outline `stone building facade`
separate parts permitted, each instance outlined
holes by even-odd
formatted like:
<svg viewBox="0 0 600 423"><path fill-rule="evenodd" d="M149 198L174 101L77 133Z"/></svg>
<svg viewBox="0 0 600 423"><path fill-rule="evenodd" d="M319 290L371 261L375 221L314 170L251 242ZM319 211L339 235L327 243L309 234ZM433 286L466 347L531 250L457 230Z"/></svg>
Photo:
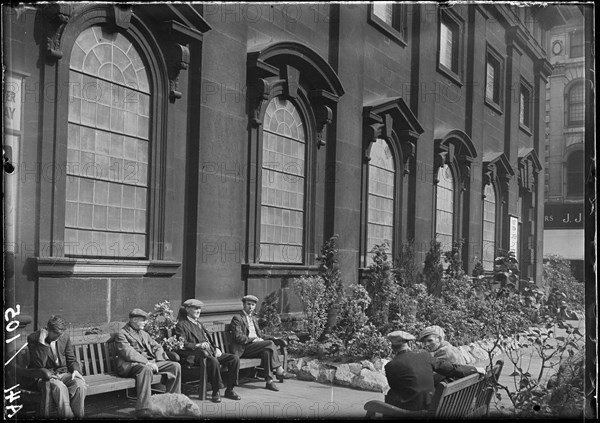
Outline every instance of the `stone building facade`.
<svg viewBox="0 0 600 423"><path fill-rule="evenodd" d="M5 84L5 147L16 171L5 178L7 296L39 325L56 312L83 327L123 320L133 306L150 310L158 301L169 300L175 308L188 297L203 299L206 319L226 321L241 308L240 298L248 292L262 298L277 290L283 312L294 312L298 304L288 285L292 278L317 272L316 257L324 240L338 233L343 283L357 283L373 245L388 242L393 255L406 240L414 239L418 260L423 260L431 239L437 238L445 249L463 239L462 259L469 274L479 260L490 271L498 247L517 251L523 278L542 282L545 118L544 101L552 68L547 58L547 30L566 21L557 7L520 7L498 4L440 6L433 4L138 4L56 3L3 9Z"/></svg>

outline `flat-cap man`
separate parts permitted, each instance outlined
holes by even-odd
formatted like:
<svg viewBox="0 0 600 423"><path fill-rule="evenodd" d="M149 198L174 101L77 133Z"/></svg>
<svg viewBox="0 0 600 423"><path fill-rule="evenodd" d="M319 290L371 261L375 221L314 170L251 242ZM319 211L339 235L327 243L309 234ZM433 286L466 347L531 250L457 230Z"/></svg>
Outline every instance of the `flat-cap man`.
<svg viewBox="0 0 600 423"><path fill-rule="evenodd" d="M396 355L385 367L386 375L390 389L384 401L401 408L413 411L427 410L431 403L434 387L434 372L447 376L462 377L476 373L485 373L485 369L454 364L447 361L432 358L427 351L415 352L410 350L409 343L415 340L415 336L403 331L396 331L389 333L387 338L391 342L393 351Z"/></svg>
<svg viewBox="0 0 600 423"><path fill-rule="evenodd" d="M279 391L272 378L272 372L275 372L278 380L283 384L285 372L280 361L277 347L273 341L264 339L262 335L257 321L253 314L259 299L253 295L247 295L242 298L243 308L239 315L235 315L232 319L231 326L234 342L232 346L233 353L242 358L261 358L261 367L263 368L266 382L266 388L275 391Z"/></svg>
<svg viewBox="0 0 600 423"><path fill-rule="evenodd" d="M202 359L206 357L206 367L207 377L212 387L212 401L217 403L221 401L219 389L222 382L220 364L228 368L224 397L235 400L242 399L234 390L234 386L238 386L238 379L240 362L239 357L233 354L225 353L215 346L199 319L203 305L202 301L195 299L188 299L183 303L178 316L178 321L175 329L177 337L184 337L184 348L178 352L182 359L191 365L198 365L202 363Z"/></svg>
<svg viewBox="0 0 600 423"><path fill-rule="evenodd" d="M136 307L129 314L129 321L118 333L115 340L118 354L117 363L117 373L124 377L134 377L136 381L137 396L136 407L136 414L142 418L147 417L151 414L150 409L151 386L154 373L162 373L161 383L165 385L168 393L181 393L181 368L179 363L170 361L163 349L144 329L148 319L148 313Z"/></svg>
<svg viewBox="0 0 600 423"><path fill-rule="evenodd" d="M84 418L84 403L87 392L87 386L81 373L81 367L76 358L67 330L67 323L61 316L53 315L49 319L45 327L29 335L27 341L29 352L29 368L47 369L50 374L50 394L57 408L59 418Z"/></svg>
<svg viewBox="0 0 600 423"><path fill-rule="evenodd" d="M445 332L440 326L434 325L422 330L419 335L419 341L424 344L425 349L432 353L433 357L449 361L452 363L464 365L466 362L459 350L455 347L445 340Z"/></svg>

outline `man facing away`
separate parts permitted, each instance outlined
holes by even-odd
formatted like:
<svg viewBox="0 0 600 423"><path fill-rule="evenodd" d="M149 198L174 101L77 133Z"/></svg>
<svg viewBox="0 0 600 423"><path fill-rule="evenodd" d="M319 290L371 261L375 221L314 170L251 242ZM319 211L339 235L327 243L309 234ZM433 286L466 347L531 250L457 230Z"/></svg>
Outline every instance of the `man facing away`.
<svg viewBox="0 0 600 423"><path fill-rule="evenodd" d="M178 352L182 359L193 365L201 364L202 358L206 358L206 366L207 378L212 387L212 395L211 400L216 403L221 402L219 390L222 382L220 371L220 364L226 365L228 369L224 397L239 401L241 397L234 391L234 386L238 385L239 368L240 362L239 357L233 354L225 353L215 346L199 319L203 302L196 299L188 299L183 303L178 316L178 321L175 330L177 336L184 338L184 348Z"/></svg>
<svg viewBox="0 0 600 423"><path fill-rule="evenodd" d="M414 352L410 350L408 343L416 338L412 335L403 331L395 331L388 335L395 357L384 367L390 390L385 398L385 402L407 410L416 411L427 410L431 403L434 390L434 372L450 377L463 377L476 373L485 374L485 369L477 367L453 364L447 361L434 358L426 351Z"/></svg>
<svg viewBox="0 0 600 423"><path fill-rule="evenodd" d="M29 335L27 340L30 357L29 368L42 368L50 370L52 374L50 381L50 394L57 408L59 418L84 418L84 404L87 391L87 386L81 373L81 368L79 363L76 359L69 335L65 332L67 328L67 322L59 315L52 315L48 321L46 328L41 329Z"/></svg>
<svg viewBox="0 0 600 423"><path fill-rule="evenodd" d="M150 416L150 401L152 380L155 373L162 373L161 383L165 385L168 393L181 393L181 369L180 364L169 360L162 347L144 330L148 319L148 313L136 307L129 314L129 321L119 332L115 340L118 354L117 363L117 373L121 376L135 378L137 394L136 409L137 416L142 418Z"/></svg>
<svg viewBox="0 0 600 423"><path fill-rule="evenodd" d="M277 348L273 341L263 339L256 319L253 315L258 301L257 297L253 295L247 295L242 298L243 308L239 315L235 315L232 319L231 324L231 329L233 333L233 341L232 349L233 353L242 358L261 358L261 365L264 370L266 384L266 388L275 391L279 391L272 378L272 371L274 371L280 383L283 383L285 372L281 364Z"/></svg>

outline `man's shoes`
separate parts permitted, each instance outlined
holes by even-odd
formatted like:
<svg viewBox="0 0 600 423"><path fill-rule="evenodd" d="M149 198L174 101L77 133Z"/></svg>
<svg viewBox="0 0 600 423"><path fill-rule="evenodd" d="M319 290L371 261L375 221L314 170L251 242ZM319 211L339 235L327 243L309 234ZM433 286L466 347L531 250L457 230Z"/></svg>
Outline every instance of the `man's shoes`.
<svg viewBox="0 0 600 423"><path fill-rule="evenodd" d="M236 400L241 400L241 397L231 389L232 390L227 389L224 394L224 397L229 399Z"/></svg>
<svg viewBox="0 0 600 423"><path fill-rule="evenodd" d="M211 401L215 403L220 403L221 401L220 393L217 391L212 394Z"/></svg>
<svg viewBox="0 0 600 423"><path fill-rule="evenodd" d="M274 391L280 391L272 380L266 383L266 389L268 389Z"/></svg>
<svg viewBox="0 0 600 423"><path fill-rule="evenodd" d="M286 374L284 371L282 374L278 375L276 375L277 380L281 383L284 383L284 381Z"/></svg>

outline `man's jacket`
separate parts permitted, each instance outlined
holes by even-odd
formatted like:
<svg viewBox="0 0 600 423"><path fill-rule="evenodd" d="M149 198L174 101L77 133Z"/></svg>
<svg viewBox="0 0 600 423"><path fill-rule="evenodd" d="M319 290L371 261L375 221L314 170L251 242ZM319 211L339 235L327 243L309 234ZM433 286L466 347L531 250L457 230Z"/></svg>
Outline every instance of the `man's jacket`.
<svg viewBox="0 0 600 423"><path fill-rule="evenodd" d="M163 349L148 333L143 330L135 330L128 322L119 332L115 339L118 354L117 361L117 371L119 375L127 376L132 368L135 364L145 364L152 360L156 362L169 360Z"/></svg>
<svg viewBox="0 0 600 423"><path fill-rule="evenodd" d="M28 368L45 368L58 373L79 371L81 374L81 369L80 364L77 360L68 333L64 332L56 341L56 347L58 358L58 364L56 361L57 357L52 350L50 343L45 340L48 334L46 329L41 329L29 335L27 339L30 360Z"/></svg>
<svg viewBox="0 0 600 423"><path fill-rule="evenodd" d="M249 336L249 328L246 315L243 311L239 314L234 316L231 322L230 328L233 334L232 353L240 357L244 352L246 344L251 343ZM258 322L254 316L251 317L258 337L264 339L259 328Z"/></svg>
<svg viewBox="0 0 600 423"><path fill-rule="evenodd" d="M180 319L175 327L176 337L184 337L184 348L177 351L181 358L186 360L190 357L189 363L194 364L194 356L200 355L213 356L216 348L203 325L200 323L196 325L187 319ZM207 341L211 346L210 351L194 349L196 344L202 343Z"/></svg>
<svg viewBox="0 0 600 423"><path fill-rule="evenodd" d="M431 402L434 390L434 372L450 377L464 377L477 372L476 367L453 364L447 361L432 358L429 352L400 351L385 367L386 375L390 389L386 397L386 402L401 408L414 411L427 410Z"/></svg>

